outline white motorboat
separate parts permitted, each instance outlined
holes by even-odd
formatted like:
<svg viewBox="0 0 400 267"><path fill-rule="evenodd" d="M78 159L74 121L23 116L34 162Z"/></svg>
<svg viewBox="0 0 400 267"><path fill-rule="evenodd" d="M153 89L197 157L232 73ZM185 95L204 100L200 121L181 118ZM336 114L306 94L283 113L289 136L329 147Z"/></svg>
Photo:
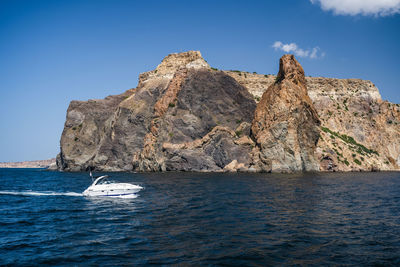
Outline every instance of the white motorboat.
<svg viewBox="0 0 400 267"><path fill-rule="evenodd" d="M84 196L96 196L101 197L99 196L116 197L127 197L132 196L143 188L140 186L128 183L118 183L108 180L108 175L104 175L96 178L93 182L92 185L87 188L83 193ZM90 176L94 179L91 173L90 172Z"/></svg>

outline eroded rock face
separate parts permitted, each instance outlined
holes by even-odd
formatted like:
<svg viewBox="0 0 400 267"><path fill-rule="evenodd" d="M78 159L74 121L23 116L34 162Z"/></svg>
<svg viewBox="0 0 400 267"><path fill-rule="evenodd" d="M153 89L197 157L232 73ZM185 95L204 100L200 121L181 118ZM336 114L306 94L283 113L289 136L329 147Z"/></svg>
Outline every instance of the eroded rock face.
<svg viewBox="0 0 400 267"><path fill-rule="evenodd" d="M187 51L189 52L177 53L171 54L164 58L164 60L157 66L156 71L159 75L173 74L177 71L181 69L200 69L204 68L209 69L210 67L204 59L199 51Z"/></svg>
<svg viewBox="0 0 400 267"><path fill-rule="evenodd" d="M76 101L72 101L69 106L67 112L66 120L60 142L61 151L56 159L58 168L62 170L77 171L84 170L88 167L99 152L99 146L109 133L109 129L118 106L123 100L134 92L134 90L129 90L120 95L110 96L102 100Z"/></svg>
<svg viewBox="0 0 400 267"><path fill-rule="evenodd" d="M251 145L234 142L241 136L240 128L236 133L235 130L244 122L250 123L256 106L255 102L247 90L230 77L222 72L217 72L206 69L197 70L193 69L186 69L176 73L163 95L155 105L151 129L145 140L145 148L134 157L135 170L144 171L184 170L189 171L219 171L232 161L236 159L242 163L250 164L247 156L251 149Z"/></svg>
<svg viewBox="0 0 400 267"><path fill-rule="evenodd" d="M341 79L304 77L304 71L292 56L283 56L278 76L236 71L219 71L212 69L196 50L167 56L155 70L143 73L139 77L138 86L120 95L110 96L102 100L72 101L68 109L65 125L60 144L61 148L57 160L57 169L69 171L83 171L91 167L98 170L113 171L281 171L318 170L323 171L400 170L400 105L382 101L378 89L370 82L357 79Z"/></svg>
<svg viewBox="0 0 400 267"><path fill-rule="evenodd" d="M320 171L350 171L391 170L399 170L400 140L400 105L382 101L378 88L370 81L357 79L344 79L313 77L306 77L308 93L321 120L321 137L317 143L316 155L320 164ZM276 75L264 75L246 72L231 71L224 72L236 79L239 83L246 87L258 103L262 95L275 81Z"/></svg>
<svg viewBox="0 0 400 267"><path fill-rule="evenodd" d="M319 170L319 166L314 155L315 150L319 137L320 127L320 120L311 100L307 93L307 88L303 69L295 59L293 55L284 55L280 60L280 67L276 82L267 89L263 95L257 107L252 125L252 134L260 151L254 154L254 165L264 171L290 172L297 171L310 171Z"/></svg>
<svg viewBox="0 0 400 267"><path fill-rule="evenodd" d="M58 156L58 169L73 171L86 170L90 167L97 170L116 171L126 170L145 171L185 170L196 171L221 171L235 159L237 163L232 167L242 168L244 164L249 165L250 161L248 155L254 145L250 139L246 142L241 139L249 130L256 105L250 93L234 79L223 72L212 71L199 52L188 52L167 56L156 70L140 75L138 87L119 96L112 96L105 100L82 102L72 102L67 113L67 120L61 142L61 152Z"/></svg>

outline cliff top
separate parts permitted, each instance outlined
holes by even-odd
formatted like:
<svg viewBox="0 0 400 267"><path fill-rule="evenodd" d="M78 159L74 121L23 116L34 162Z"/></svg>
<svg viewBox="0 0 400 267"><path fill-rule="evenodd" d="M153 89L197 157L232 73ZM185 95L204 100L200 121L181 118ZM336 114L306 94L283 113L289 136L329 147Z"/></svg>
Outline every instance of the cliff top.
<svg viewBox="0 0 400 267"><path fill-rule="evenodd" d="M280 80L291 77L296 84L303 84L304 79L306 80L309 94L313 100L320 94L329 94L336 98L336 95L341 95L349 93L353 96L367 98L377 100L382 100L378 90L372 82L366 80L356 79L345 79L318 77L304 77L304 71L298 62L293 64L294 59L293 55L284 55L280 61L280 69L278 73L278 78L274 75L267 75L234 70L235 71L223 71L234 78L241 84L247 88L256 98L260 98L262 94L276 79ZM179 69L186 68L193 68L197 69L202 68L212 69L204 59L199 51L186 51L188 52L172 53L165 57L155 70L141 73L139 77L139 86L146 83L160 79L164 79L167 83Z"/></svg>
<svg viewBox="0 0 400 267"><path fill-rule="evenodd" d="M279 71L277 76L277 80L280 81L284 79L288 79L297 84L301 84L305 85L306 84L304 71L302 67L297 61L293 55L287 54L283 55L280 59L280 64Z"/></svg>
<svg viewBox="0 0 400 267"><path fill-rule="evenodd" d="M176 53L170 54L163 59L161 63L157 66L156 70L157 74L168 74L173 73L180 69L185 67L188 68L210 68L209 64L204 60L200 52L201 51L186 51L188 52Z"/></svg>

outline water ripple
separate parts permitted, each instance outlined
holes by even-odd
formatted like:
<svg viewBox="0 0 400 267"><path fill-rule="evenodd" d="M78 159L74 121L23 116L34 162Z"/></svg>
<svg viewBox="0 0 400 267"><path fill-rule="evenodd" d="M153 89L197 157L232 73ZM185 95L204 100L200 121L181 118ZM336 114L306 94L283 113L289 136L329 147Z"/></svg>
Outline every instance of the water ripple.
<svg viewBox="0 0 400 267"><path fill-rule="evenodd" d="M141 266L150 264L252 266L301 265L376 265L393 266L400 265L400 174L395 173L304 174L288 175L264 174L206 174L184 173L150 174L109 174L117 180L142 185L145 189L132 199L86 198L80 194L91 182L85 173L63 173L34 170L14 170L0 169L0 265L98 265L104 266L127 265Z"/></svg>

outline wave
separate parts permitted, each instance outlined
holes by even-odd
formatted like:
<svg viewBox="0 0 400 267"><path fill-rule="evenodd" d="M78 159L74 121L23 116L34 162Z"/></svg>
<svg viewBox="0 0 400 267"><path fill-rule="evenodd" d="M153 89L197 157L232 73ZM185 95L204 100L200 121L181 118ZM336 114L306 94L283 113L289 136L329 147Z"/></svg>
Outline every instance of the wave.
<svg viewBox="0 0 400 267"><path fill-rule="evenodd" d="M35 191L0 191L0 195L9 195L30 196L73 196L77 197L84 196L82 193L70 192L61 192L41 191L43 192ZM133 199L138 197L138 195L134 194L129 194L131 195L111 196L102 196L90 197L93 198L116 198Z"/></svg>
<svg viewBox="0 0 400 267"><path fill-rule="evenodd" d="M132 199L136 198L139 196L136 194L131 194L129 195L114 196L111 197L116 198Z"/></svg>
<svg viewBox="0 0 400 267"><path fill-rule="evenodd" d="M14 195L33 196L83 196L83 194L82 193L70 192L52 192L46 191L42 192L32 191L0 191L0 195Z"/></svg>

